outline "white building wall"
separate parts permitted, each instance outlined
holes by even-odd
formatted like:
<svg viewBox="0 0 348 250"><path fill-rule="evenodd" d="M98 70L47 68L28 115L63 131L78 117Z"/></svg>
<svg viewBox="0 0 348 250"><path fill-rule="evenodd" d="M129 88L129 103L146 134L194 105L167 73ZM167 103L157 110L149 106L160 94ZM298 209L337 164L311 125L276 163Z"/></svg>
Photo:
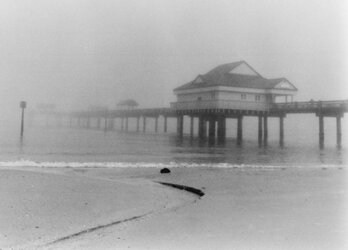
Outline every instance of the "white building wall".
<svg viewBox="0 0 348 250"><path fill-rule="evenodd" d="M197 101L200 97L202 101L207 100L234 100L239 101L260 102L266 102L266 95L264 94L248 93L241 92L221 91L213 91L209 92L202 92L186 94L178 94L177 97L177 101L180 102L188 102ZM255 99L255 96L260 96L260 99L258 100ZM242 94L245 94L245 99L242 99Z"/></svg>

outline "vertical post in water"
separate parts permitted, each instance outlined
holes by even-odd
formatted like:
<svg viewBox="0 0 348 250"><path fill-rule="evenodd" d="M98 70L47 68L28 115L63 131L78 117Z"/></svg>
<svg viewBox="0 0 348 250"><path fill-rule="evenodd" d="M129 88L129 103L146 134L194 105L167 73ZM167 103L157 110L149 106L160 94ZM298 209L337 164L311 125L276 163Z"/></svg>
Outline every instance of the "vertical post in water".
<svg viewBox="0 0 348 250"><path fill-rule="evenodd" d="M167 116L164 116L164 133L167 133Z"/></svg>
<svg viewBox="0 0 348 250"><path fill-rule="evenodd" d="M264 138L263 137L264 141L264 145L267 145L268 141L268 116L266 113L263 118L264 120L263 129L264 129L263 133L264 132L263 134Z"/></svg>
<svg viewBox="0 0 348 250"><path fill-rule="evenodd" d="M216 129L215 118L216 117L212 116L210 117L209 118L209 137L210 139L215 138L216 133Z"/></svg>
<svg viewBox="0 0 348 250"><path fill-rule="evenodd" d="M184 120L183 115L177 115L177 135L180 137L184 136L183 135L183 122Z"/></svg>
<svg viewBox="0 0 348 250"><path fill-rule="evenodd" d="M280 135L279 140L280 146L283 146L284 144L284 115L280 115L279 120L279 134L280 132L279 137Z"/></svg>
<svg viewBox="0 0 348 250"><path fill-rule="evenodd" d="M143 116L143 131L145 134L146 130L146 116Z"/></svg>
<svg viewBox="0 0 348 250"><path fill-rule="evenodd" d="M219 142L223 142L225 141L226 133L226 117L224 116L219 116L218 119L218 126L217 130L218 140Z"/></svg>
<svg viewBox="0 0 348 250"><path fill-rule="evenodd" d="M21 113L21 126L20 135L21 139L23 139L24 133L24 111L27 105L25 101L21 101L20 103Z"/></svg>
<svg viewBox="0 0 348 250"><path fill-rule="evenodd" d="M240 115L237 118L237 144L240 145L241 145L242 141L243 133L243 129L242 125L243 117L244 116Z"/></svg>
<svg viewBox="0 0 348 250"><path fill-rule="evenodd" d="M159 132L158 131L158 116L156 116L155 119L155 133Z"/></svg>
<svg viewBox="0 0 348 250"><path fill-rule="evenodd" d="M128 123L129 125L128 120L128 116L126 116L125 121L126 121L125 128L126 132L128 132Z"/></svg>
<svg viewBox="0 0 348 250"><path fill-rule="evenodd" d="M319 144L320 148L323 148L324 144L324 116L321 114L319 114Z"/></svg>
<svg viewBox="0 0 348 250"><path fill-rule="evenodd" d="M262 117L260 114L258 117L258 142L260 146L262 143L262 138L263 136L262 131L263 133L262 128Z"/></svg>
<svg viewBox="0 0 348 250"><path fill-rule="evenodd" d="M341 147L341 140L342 136L341 129L341 120L342 114L338 114L336 117L336 134L337 146L340 147Z"/></svg>
<svg viewBox="0 0 348 250"><path fill-rule="evenodd" d="M194 116L191 116L190 119L190 137L193 137L194 131Z"/></svg>
<svg viewBox="0 0 348 250"><path fill-rule="evenodd" d="M139 132L139 126L140 118L141 117L137 116L136 127L136 131Z"/></svg>

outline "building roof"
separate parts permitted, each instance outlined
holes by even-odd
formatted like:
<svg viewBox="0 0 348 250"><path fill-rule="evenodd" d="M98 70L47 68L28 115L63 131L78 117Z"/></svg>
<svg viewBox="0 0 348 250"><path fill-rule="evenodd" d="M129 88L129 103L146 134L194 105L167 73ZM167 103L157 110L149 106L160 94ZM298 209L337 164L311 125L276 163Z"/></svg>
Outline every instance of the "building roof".
<svg viewBox="0 0 348 250"><path fill-rule="evenodd" d="M286 82L291 88L291 90L297 90L295 86L289 82L286 78L267 79L263 77L244 61L239 61L218 66L207 73L203 75L198 75L196 79L177 88L173 91L208 87L217 86L223 86L241 88L269 89L284 89L278 85L282 82ZM242 64L245 69L243 73L239 70L238 72L237 68L241 69ZM287 89L290 90L289 86Z"/></svg>

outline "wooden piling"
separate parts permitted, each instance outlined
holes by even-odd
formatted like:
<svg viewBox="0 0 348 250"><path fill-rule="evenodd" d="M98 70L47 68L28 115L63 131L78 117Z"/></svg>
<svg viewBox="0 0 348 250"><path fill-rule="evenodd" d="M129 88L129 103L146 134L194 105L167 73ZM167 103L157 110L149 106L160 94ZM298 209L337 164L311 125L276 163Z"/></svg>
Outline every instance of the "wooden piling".
<svg viewBox="0 0 348 250"><path fill-rule="evenodd" d="M125 125L125 131L128 132L129 126L129 122L128 115L125 119L126 124Z"/></svg>
<svg viewBox="0 0 348 250"><path fill-rule="evenodd" d="M146 130L146 116L143 116L143 131L145 134Z"/></svg>
<svg viewBox="0 0 348 250"><path fill-rule="evenodd" d="M224 141L226 136L226 117L222 116L219 116L217 120L217 136L219 141Z"/></svg>
<svg viewBox="0 0 348 250"><path fill-rule="evenodd" d="M321 113L319 116L319 146L322 148L324 145L324 117Z"/></svg>
<svg viewBox="0 0 348 250"><path fill-rule="evenodd" d="M136 123L136 131L139 132L139 126L140 128L139 124L140 122L140 118L138 115Z"/></svg>
<svg viewBox="0 0 348 250"><path fill-rule="evenodd" d="M283 146L284 144L284 117L282 114L279 118L279 140L280 146Z"/></svg>
<svg viewBox="0 0 348 250"><path fill-rule="evenodd" d="M183 135L183 122L184 120L183 115L177 115L177 135L180 137L184 136Z"/></svg>
<svg viewBox="0 0 348 250"><path fill-rule="evenodd" d="M155 133L158 133L158 116L156 116L155 119Z"/></svg>
<svg viewBox="0 0 348 250"><path fill-rule="evenodd" d="M340 114L336 116L336 136L337 146L340 147L341 147L341 141L342 137L341 128L341 119L342 115Z"/></svg>
<svg viewBox="0 0 348 250"><path fill-rule="evenodd" d="M264 145L267 145L268 141L268 116L266 113L263 117L263 131L264 129L263 133L264 131L263 135Z"/></svg>
<svg viewBox="0 0 348 250"><path fill-rule="evenodd" d="M243 116L241 115L237 117L237 143L240 144L242 143L243 131L242 124Z"/></svg>
<svg viewBox="0 0 348 250"><path fill-rule="evenodd" d="M215 132L216 128L215 121L215 117L211 116L210 118L209 116L209 138L215 138L216 133Z"/></svg>
<svg viewBox="0 0 348 250"><path fill-rule="evenodd" d="M260 114L258 117L258 142L260 146L262 143L263 136L262 125L262 117Z"/></svg>
<svg viewBox="0 0 348 250"><path fill-rule="evenodd" d="M167 116L164 116L164 133L167 133Z"/></svg>
<svg viewBox="0 0 348 250"><path fill-rule="evenodd" d="M194 118L192 115L190 118L190 137L193 137L194 131Z"/></svg>
<svg viewBox="0 0 348 250"><path fill-rule="evenodd" d="M204 116L202 114L199 118L199 138L202 139L206 138L206 120Z"/></svg>

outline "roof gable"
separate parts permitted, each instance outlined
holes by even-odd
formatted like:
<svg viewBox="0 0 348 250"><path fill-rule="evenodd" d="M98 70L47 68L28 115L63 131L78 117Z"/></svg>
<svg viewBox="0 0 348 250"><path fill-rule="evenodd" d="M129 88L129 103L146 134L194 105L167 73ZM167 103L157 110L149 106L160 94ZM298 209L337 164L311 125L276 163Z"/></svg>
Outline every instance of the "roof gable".
<svg viewBox="0 0 348 250"><path fill-rule="evenodd" d="M256 71L252 69L249 65L244 62L239 65L235 67L227 73L233 74L248 75L252 75L256 76L259 75Z"/></svg>
<svg viewBox="0 0 348 250"><path fill-rule="evenodd" d="M279 89L294 90L296 90L296 87L289 82L288 80L284 79L276 85L275 84L274 88Z"/></svg>

